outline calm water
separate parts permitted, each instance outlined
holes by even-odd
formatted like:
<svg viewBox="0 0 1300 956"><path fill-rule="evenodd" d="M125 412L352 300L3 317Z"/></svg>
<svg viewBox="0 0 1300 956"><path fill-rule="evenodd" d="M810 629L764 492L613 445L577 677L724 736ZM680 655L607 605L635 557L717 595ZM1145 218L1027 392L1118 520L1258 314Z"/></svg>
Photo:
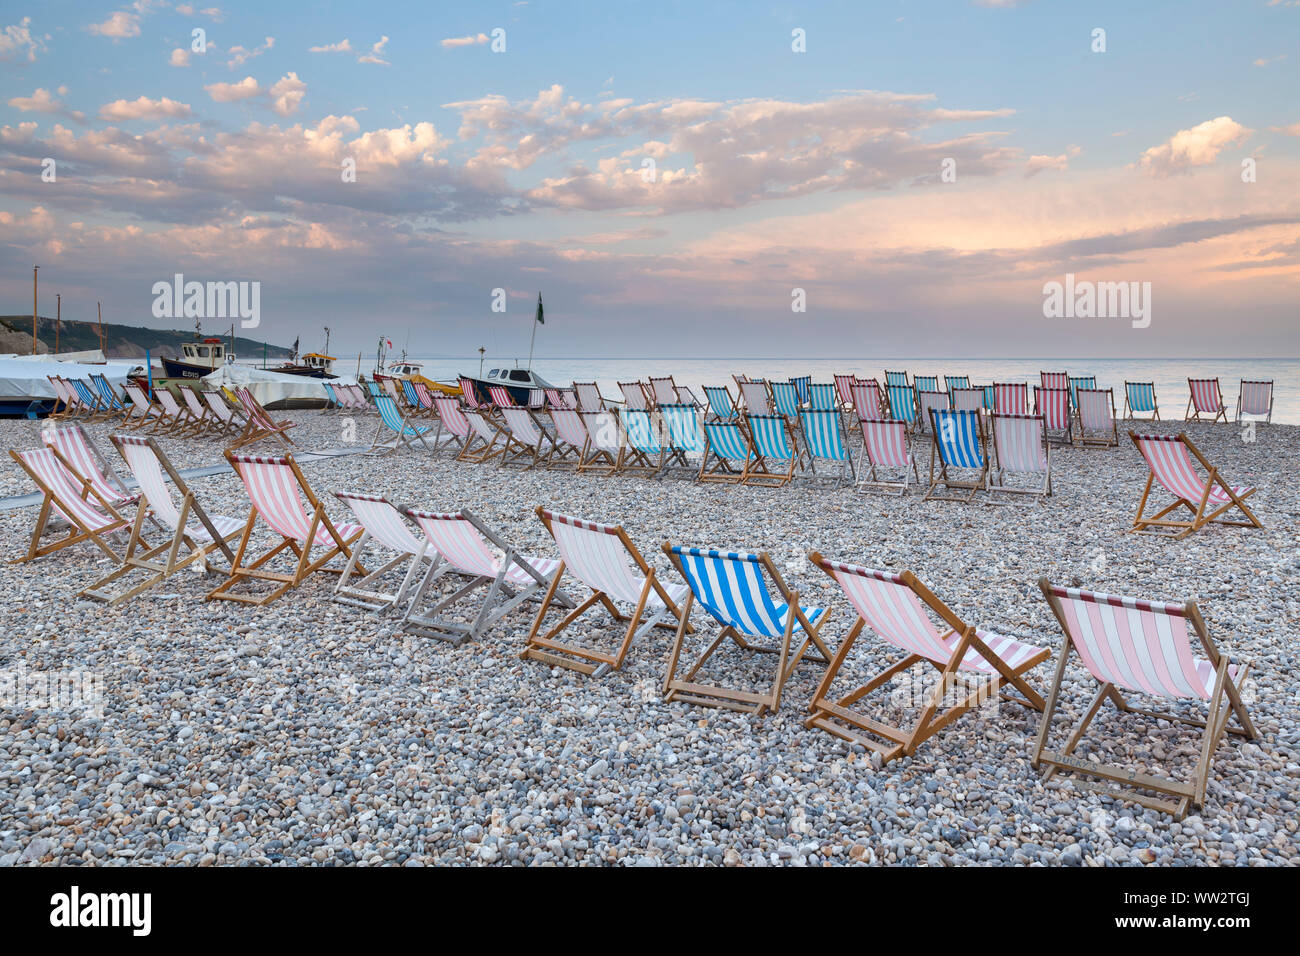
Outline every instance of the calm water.
<svg viewBox="0 0 1300 956"><path fill-rule="evenodd" d="M783 380L800 375L811 375L814 381L831 382L835 373L851 373L884 381L884 370L906 370L913 374L939 375L969 375L972 384L990 384L995 381L1039 383L1039 371L1066 371L1075 376L1095 375L1100 388L1114 387L1117 412L1123 413L1124 381L1154 382L1162 417L1182 419L1188 400L1187 378L1219 378L1224 400L1232 419L1241 379L1274 380L1274 422L1300 424L1300 359L1124 360L1083 359L1063 365L1056 360L1030 359L981 360L961 359L794 359L790 360L718 359L551 359L535 359L534 368L551 383L566 385L573 381L596 381L606 396L619 397L618 381L642 380L651 375L673 375L677 384L690 386L702 401L701 385L728 384L735 392L732 373ZM463 359L411 357L424 363L425 376L438 380L452 380L460 373L477 374L479 363L478 355ZM356 367L340 361L338 370L349 375ZM362 373L369 374L374 362L363 360ZM489 358L483 370L495 367Z"/></svg>

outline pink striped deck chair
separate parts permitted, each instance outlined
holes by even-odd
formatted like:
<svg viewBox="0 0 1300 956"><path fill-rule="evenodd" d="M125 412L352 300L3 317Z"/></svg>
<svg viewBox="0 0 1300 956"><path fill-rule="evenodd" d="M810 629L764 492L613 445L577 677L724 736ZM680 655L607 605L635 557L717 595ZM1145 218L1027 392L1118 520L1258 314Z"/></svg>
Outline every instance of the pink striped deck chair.
<svg viewBox="0 0 1300 956"><path fill-rule="evenodd" d="M754 414L767 415L771 413L771 406L767 384L765 380L743 380L738 382L741 395L747 414Z"/></svg>
<svg viewBox="0 0 1300 956"><path fill-rule="evenodd" d="M852 392L852 388L856 381L856 377L851 374L834 374L833 379L841 408L847 411L853 410L855 405Z"/></svg>
<svg viewBox="0 0 1300 956"><path fill-rule="evenodd" d="M1151 470L1131 530L1140 533L1172 533L1175 539L1180 540L1211 523L1243 527L1263 528L1262 524L1244 502L1257 490L1253 487L1231 486L1205 458L1187 436L1141 435L1130 431L1129 435ZM1153 484L1158 484L1175 497L1175 501L1149 517L1143 516ZM1179 507L1186 507L1193 515L1187 522L1165 517ZM1220 516L1235 507L1241 510L1248 521L1226 520ZM1193 458L1205 469L1207 477L1203 479L1197 471Z"/></svg>
<svg viewBox="0 0 1300 956"><path fill-rule="evenodd" d="M58 418L70 415L79 403L79 400L72 389L61 376L51 375L47 377L56 395L55 402L49 413L48 418Z"/></svg>
<svg viewBox="0 0 1300 956"><path fill-rule="evenodd" d="M575 401L571 401L571 393L567 394L561 389L553 387L549 387L543 390L548 404L551 409L572 409L576 408Z"/></svg>
<svg viewBox="0 0 1300 956"><path fill-rule="evenodd" d="M1046 389L1062 389L1069 390L1069 372L1054 372L1040 371L1040 380L1041 388Z"/></svg>
<svg viewBox="0 0 1300 956"><path fill-rule="evenodd" d="M243 529L245 523L240 519L208 514L153 438L130 435L112 435L111 440L136 478L144 497L133 524L122 564L82 591L80 595L115 605L149 590L181 569L197 564L195 570L212 571L208 558L215 551L221 551L230 566L235 558L230 545ZM166 540L151 548L142 535L146 511L152 516L156 525L166 531ZM140 572L146 575L142 581L118 593L109 593L108 586ZM181 500L178 507L167 484L169 478Z"/></svg>
<svg viewBox="0 0 1300 956"><path fill-rule="evenodd" d="M858 617L828 666L814 696L805 727L818 728L878 753L882 762L913 754L920 745L965 712L1000 698L1042 711L1044 699L1025 681L1024 675L1050 656L1050 650L965 623L909 571L896 573L828 560L814 550L808 558L837 583ZM939 669L939 677L918 702L920 712L911 727L897 727L853 710L852 706L920 663ZM864 627L868 627L883 641L907 655L838 700L828 696L842 666ZM1019 696L1006 693L1006 684L1019 691ZM940 621L937 627L927 609Z"/></svg>
<svg viewBox="0 0 1300 956"><path fill-rule="evenodd" d="M517 407L501 407L500 411L502 416L502 434L505 440L504 449L497 466L522 464L527 471L549 461L556 451L555 441L534 416L531 410Z"/></svg>
<svg viewBox="0 0 1300 956"><path fill-rule="evenodd" d="M351 399L351 408L360 411L367 411L371 409L371 404L364 391L359 384L344 386L344 389Z"/></svg>
<svg viewBox="0 0 1300 956"><path fill-rule="evenodd" d="M994 383L994 412L1000 414L1012 414L1025 415L1030 413L1028 385L1023 383Z"/></svg>
<svg viewBox="0 0 1300 956"><path fill-rule="evenodd" d="M951 393L952 397L952 410L957 411L983 411L985 395L983 387L954 388Z"/></svg>
<svg viewBox="0 0 1300 956"><path fill-rule="evenodd" d="M901 421L880 419L861 419L860 424L863 442L857 470L859 490L878 489L894 490L900 495L906 494L915 480L919 485L919 473L909 442L907 424ZM900 480L885 480L880 473L881 468L901 469Z"/></svg>
<svg viewBox="0 0 1300 956"><path fill-rule="evenodd" d="M532 557L516 550L467 510L454 513L441 513L406 507L403 512L418 525L443 560L426 574L412 598L403 621L404 627L417 633L456 644L481 637L486 631L525 601L540 601L549 589L561 563L557 560ZM449 595L438 595L426 610L421 609L431 587L447 574L456 574L469 580ZM487 589L478 610L447 612L481 589ZM571 608L573 603L564 593L552 593L552 603ZM501 552L500 557L492 551L493 546Z"/></svg>
<svg viewBox="0 0 1300 956"><path fill-rule="evenodd" d="M674 404L680 404L682 401L672 375L664 377L657 377L651 376L648 380L651 394L655 405Z"/></svg>
<svg viewBox="0 0 1300 956"><path fill-rule="evenodd" d="M515 407L516 404L508 389L503 386L495 385L489 385L488 390L493 406L498 410L509 407Z"/></svg>
<svg viewBox="0 0 1300 956"><path fill-rule="evenodd" d="M1206 379L1189 379L1189 400L1184 420L1205 421L1204 416L1209 416L1209 421L1216 422L1221 419L1227 423L1227 413L1223 400L1218 378Z"/></svg>
<svg viewBox="0 0 1300 956"><path fill-rule="evenodd" d="M487 419L483 412L475 409L465 408L459 412L469 422L470 434L456 460L475 463L484 463L505 454L504 433L495 423ZM473 445L476 438L479 442L478 448Z"/></svg>
<svg viewBox="0 0 1300 956"><path fill-rule="evenodd" d="M440 560L437 552L423 535L417 536L396 506L381 495L336 490L333 495L348 507L364 531L356 543L335 587L333 598L336 602L380 613L386 613L409 601L419 580ZM377 544L396 554L390 560L353 580L363 555L372 544ZM391 590L382 591L386 579Z"/></svg>
<svg viewBox="0 0 1300 956"><path fill-rule="evenodd" d="M1213 755L1225 731L1254 740L1257 735L1239 691L1248 676L1249 663L1237 666L1219 652L1195 602L1165 603L1054 586L1045 577L1038 582L1065 636L1044 715L1041 719L1032 762L1035 769L1045 766L1044 783L1061 771L1078 787L1165 812L1181 820L1191 808L1204 806ZM1147 767L1136 770L1103 763L1097 753L1090 759L1075 756L1076 748L1107 698L1122 712L1202 729L1198 756L1188 784L1151 773ZM1060 697L1064 673L1071 654L1076 653L1089 674L1100 686L1068 741L1058 750L1047 750L1047 739ZM1208 711L1204 720L1132 707L1121 692L1139 693L1173 702L1204 702ZM1189 622L1206 657L1195 657L1188 627ZM1124 785L1126 789L1111 788L1080 777ZM1235 714L1239 727L1227 726Z"/></svg>
<svg viewBox="0 0 1300 956"><path fill-rule="evenodd" d="M475 381L462 375L458 380L462 393L462 400L465 407L476 410L491 409L490 403L481 401L479 387Z"/></svg>
<svg viewBox="0 0 1300 956"><path fill-rule="evenodd" d="M648 410L651 406L651 402L645 387L640 381L635 382L619 382L619 387L623 395L626 408L634 410Z"/></svg>
<svg viewBox="0 0 1300 956"><path fill-rule="evenodd" d="M520 657L598 677L621 667L633 642L657 627L674 630L680 621L680 604L689 589L684 585L661 582L621 526L603 524L565 515L537 506L536 513L554 540L562 560L535 619ZM599 603L617 623L629 622L620 644L611 652L590 645L560 641L560 635ZM565 573L593 592L543 635L542 628ZM634 607L630 615L619 608L618 603Z"/></svg>
<svg viewBox="0 0 1300 956"><path fill-rule="evenodd" d="M577 468L582 462L587 445L588 437L581 413L571 408L551 408L550 415L554 430L551 436L555 450L548 464Z"/></svg>
<svg viewBox="0 0 1300 956"><path fill-rule="evenodd" d="M26 555L18 562L27 562L84 541L92 542L117 564L124 558L105 541L106 536L128 527L129 523L88 481L77 473L70 462L54 447L43 448L20 452L10 449L10 455L28 475L43 495L40 509ZM41 545L40 540L47 532L57 530L51 523L51 517L60 519L67 524L67 535L47 545Z"/></svg>
<svg viewBox="0 0 1300 956"><path fill-rule="evenodd" d="M191 437L202 428L199 421L181 406L169 389L160 387L154 390L155 397L162 414L155 422L152 432L165 428L168 434L178 437Z"/></svg>
<svg viewBox="0 0 1300 956"><path fill-rule="evenodd" d="M989 504L1006 502L996 497L999 492L1015 496L1032 495L1042 497L1051 496L1051 458L1044 420L1040 415L1027 416L993 415L992 428L997 468L992 469L989 489L991 493ZM1008 480L1009 475L1027 475L1036 477L1040 483L1036 486L1013 485ZM1066 398L1068 410L1068 391L1064 391Z"/></svg>
<svg viewBox="0 0 1300 956"><path fill-rule="evenodd" d="M1076 392L1078 403L1080 434L1080 441L1082 445L1118 446L1118 436L1116 412L1112 389L1092 389L1078 388Z"/></svg>
<svg viewBox="0 0 1300 956"><path fill-rule="evenodd" d="M582 411L581 415L588 438L584 451L577 468L578 472L597 471L606 475L614 474L622 468L624 448L618 413L613 411Z"/></svg>
<svg viewBox="0 0 1300 956"><path fill-rule="evenodd" d="M573 389L578 401L578 407L581 412L598 412L605 410L605 401L601 395L596 382L582 383L574 381Z"/></svg>
<svg viewBox="0 0 1300 956"><path fill-rule="evenodd" d="M289 420L275 422L255 398L250 390L243 386L236 386L234 392L246 416L246 425L241 433L227 450L237 449L257 442L265 438L273 437L291 447L294 443L287 433L289 429L295 427L295 423Z"/></svg>
<svg viewBox="0 0 1300 956"><path fill-rule="evenodd" d="M380 378L378 383L383 393L387 394L396 403L400 406L405 403L402 391L395 379L388 377Z"/></svg>
<svg viewBox="0 0 1300 956"><path fill-rule="evenodd" d="M445 431L449 443L459 447L458 458L465 453L474 436L474 432L457 399L452 397L439 395L433 399L439 424L434 439L434 449L438 447Z"/></svg>
<svg viewBox="0 0 1300 956"><path fill-rule="evenodd" d="M419 403L418 415L430 416L434 414L434 408L433 397L427 386L422 381L416 380L412 380L412 386Z"/></svg>
<svg viewBox="0 0 1300 956"><path fill-rule="evenodd" d="M1264 423L1271 423L1271 414L1273 406L1273 380L1259 381L1241 380L1235 418L1237 423L1241 423L1245 415L1263 416Z"/></svg>
<svg viewBox="0 0 1300 956"><path fill-rule="evenodd" d="M124 386L124 390L132 406L132 411L120 425L127 428L139 428L145 425L157 422L162 415L161 409L149 400L143 388L131 382L126 382Z"/></svg>
<svg viewBox="0 0 1300 956"><path fill-rule="evenodd" d="M71 465L77 478L88 482L102 499L117 507L137 503L141 494L129 492L107 458L94 443L80 424L71 423L63 425L42 427L41 434L43 444L58 450L63 459Z"/></svg>
<svg viewBox="0 0 1300 956"><path fill-rule="evenodd" d="M855 380L851 386L850 391L852 407L859 420L879 420L884 418L881 395L881 390L878 383L873 379L867 380Z"/></svg>
<svg viewBox="0 0 1300 956"><path fill-rule="evenodd" d="M1034 386L1034 399L1035 413L1043 419L1046 437L1050 440L1069 444L1073 443L1073 418L1069 388L1050 388L1043 386ZM1055 373L1042 373L1046 375Z"/></svg>
<svg viewBox="0 0 1300 956"><path fill-rule="evenodd" d="M351 558L350 548L365 530L358 524L335 523L329 518L291 454L275 457L239 455L226 448L225 456L243 483L252 505L227 580L208 593L207 600L230 600L257 606L267 605L301 584L314 573L341 573L341 569L330 569L325 566L337 556ZM259 518L281 541L269 550L251 559L247 555L251 537ZM287 548L297 558L291 573L269 570L268 565ZM264 580L277 586L262 596L232 591L236 585ZM324 553L313 559L312 552L317 549ZM311 513L302 505L304 497Z"/></svg>

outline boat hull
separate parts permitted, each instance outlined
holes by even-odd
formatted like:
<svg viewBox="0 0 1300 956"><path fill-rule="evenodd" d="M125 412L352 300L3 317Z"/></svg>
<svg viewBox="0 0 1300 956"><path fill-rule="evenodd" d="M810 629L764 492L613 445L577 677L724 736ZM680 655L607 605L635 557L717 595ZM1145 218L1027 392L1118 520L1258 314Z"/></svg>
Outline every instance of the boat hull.
<svg viewBox="0 0 1300 956"><path fill-rule="evenodd" d="M161 358L165 378L172 379L199 379L215 370L211 367L198 365L167 358Z"/></svg>

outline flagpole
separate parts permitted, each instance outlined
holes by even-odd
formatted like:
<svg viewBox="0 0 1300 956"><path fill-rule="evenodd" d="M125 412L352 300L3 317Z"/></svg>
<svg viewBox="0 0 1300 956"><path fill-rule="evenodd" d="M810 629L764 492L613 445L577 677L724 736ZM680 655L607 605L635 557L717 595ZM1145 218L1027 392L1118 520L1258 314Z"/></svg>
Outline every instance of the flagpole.
<svg viewBox="0 0 1300 956"><path fill-rule="evenodd" d="M536 329L538 324L535 318L532 322L532 334L530 338L530 350L528 363L527 367L530 372L531 369L531 364L533 356L533 349L535 341Z"/></svg>

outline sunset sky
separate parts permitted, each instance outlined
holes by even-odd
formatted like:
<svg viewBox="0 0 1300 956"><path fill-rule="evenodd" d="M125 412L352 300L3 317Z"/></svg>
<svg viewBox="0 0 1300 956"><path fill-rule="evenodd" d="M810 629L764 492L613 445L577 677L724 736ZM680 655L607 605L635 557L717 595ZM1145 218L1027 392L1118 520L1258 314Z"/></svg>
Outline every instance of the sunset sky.
<svg viewBox="0 0 1300 956"><path fill-rule="evenodd" d="M261 281L261 327L245 334L317 349L329 324L335 354L369 353L381 333L418 354L525 353L538 290L548 310L538 355L606 357L952 356L1300 356L1300 0L1085 2L979 0L794 3L552 2L265 4L3 3L0 29L0 313L30 313L32 265L40 265L43 315L62 292L65 318L93 319L98 298L106 321L189 328L193 321L152 318L153 283L169 279ZM1043 285L1069 273L1081 280L1152 283L1152 324L1136 330L1127 319L1045 319ZM495 288L507 290L507 313L490 311ZM805 290L807 311L791 311L794 288ZM56 181L41 181L44 159L55 160ZM792 31L803 31L807 52L792 51ZM345 160L355 160L356 182L343 182ZM194 51L193 30L205 30L206 51Z"/></svg>

